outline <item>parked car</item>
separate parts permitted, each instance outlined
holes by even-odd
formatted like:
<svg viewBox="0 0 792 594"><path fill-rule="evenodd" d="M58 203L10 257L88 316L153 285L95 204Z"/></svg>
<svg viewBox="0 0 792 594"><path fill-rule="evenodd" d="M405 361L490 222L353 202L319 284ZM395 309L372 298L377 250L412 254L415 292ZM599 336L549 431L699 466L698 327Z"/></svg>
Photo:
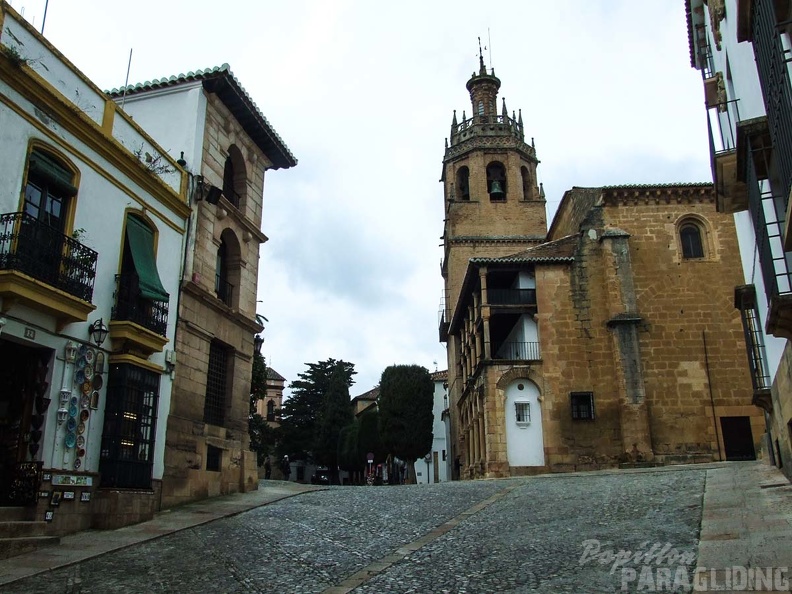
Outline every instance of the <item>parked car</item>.
<svg viewBox="0 0 792 594"><path fill-rule="evenodd" d="M311 483L315 485L330 485L330 472L328 468L324 466L319 466L311 478Z"/></svg>

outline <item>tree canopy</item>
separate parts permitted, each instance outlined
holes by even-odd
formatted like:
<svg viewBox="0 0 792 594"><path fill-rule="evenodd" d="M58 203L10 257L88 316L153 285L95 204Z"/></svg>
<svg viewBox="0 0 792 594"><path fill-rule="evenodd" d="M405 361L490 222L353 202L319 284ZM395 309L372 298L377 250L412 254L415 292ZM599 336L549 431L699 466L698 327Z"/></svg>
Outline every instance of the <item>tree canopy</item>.
<svg viewBox="0 0 792 594"><path fill-rule="evenodd" d="M314 458L318 463L328 465L335 483L337 480L339 435L342 429L353 421L354 417L350 402L347 369L342 365L335 365L330 377L327 390L323 397L318 422L316 440L314 446Z"/></svg>
<svg viewBox="0 0 792 594"><path fill-rule="evenodd" d="M403 460L410 462L409 467L412 468L412 463L429 452L432 444L433 406L434 385L428 370L418 365L393 365L384 370L381 377L378 403L379 409L379 434L384 446L389 452Z"/></svg>
<svg viewBox="0 0 792 594"><path fill-rule="evenodd" d="M316 443L323 400L329 388L334 371L338 373L347 389L353 384L352 376L355 375L354 364L330 358L316 363L306 363L307 370L297 375L299 379L290 383L291 395L282 405L280 431L279 456L286 454L295 459L307 459L313 454Z"/></svg>
<svg viewBox="0 0 792 594"><path fill-rule="evenodd" d="M258 465L262 465L267 455L271 453L274 448L276 440L276 432L257 411L257 402L266 397L266 363L264 358L260 353L256 352L253 359L250 394L249 426L250 450L256 452Z"/></svg>

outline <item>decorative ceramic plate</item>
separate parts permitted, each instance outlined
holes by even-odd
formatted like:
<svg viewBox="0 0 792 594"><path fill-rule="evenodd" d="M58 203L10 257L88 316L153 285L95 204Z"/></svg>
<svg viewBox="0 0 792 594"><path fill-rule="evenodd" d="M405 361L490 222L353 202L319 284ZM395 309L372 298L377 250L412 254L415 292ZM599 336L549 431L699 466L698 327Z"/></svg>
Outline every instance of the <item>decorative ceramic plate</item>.
<svg viewBox="0 0 792 594"><path fill-rule="evenodd" d="M65 444L67 448L72 448L75 446L76 442L76 435L75 433L70 431L66 434L65 439Z"/></svg>
<svg viewBox="0 0 792 594"><path fill-rule="evenodd" d="M93 376L92 381L93 387L95 390L99 390L102 388L103 384L103 379L101 375L97 374Z"/></svg>
<svg viewBox="0 0 792 594"><path fill-rule="evenodd" d="M70 405L77 406L79 401L77 396L71 396L70 401Z"/></svg>
<svg viewBox="0 0 792 594"><path fill-rule="evenodd" d="M87 364L83 370L86 380L90 379L94 374L94 370L92 365L88 365Z"/></svg>
<svg viewBox="0 0 792 594"><path fill-rule="evenodd" d="M87 345L84 344L79 347L78 352L81 357L84 356L88 349Z"/></svg>
<svg viewBox="0 0 792 594"><path fill-rule="evenodd" d="M75 469L79 469L81 466L81 460L80 458L76 458L74 462L74 467Z"/></svg>
<svg viewBox="0 0 792 594"><path fill-rule="evenodd" d="M103 370L105 357L103 352L98 352L95 358L94 367L96 372L101 373Z"/></svg>
<svg viewBox="0 0 792 594"><path fill-rule="evenodd" d="M78 407L75 405L70 405L69 410L69 415L72 419L76 417L78 413Z"/></svg>
<svg viewBox="0 0 792 594"><path fill-rule="evenodd" d="M84 422L88 420L90 416L90 414L88 410L84 409L80 414L80 420Z"/></svg>
<svg viewBox="0 0 792 594"><path fill-rule="evenodd" d="M91 386L90 382L86 381L87 382L83 383L81 387L83 394L89 394L91 390Z"/></svg>
<svg viewBox="0 0 792 594"><path fill-rule="evenodd" d="M75 375L75 382L78 384L82 384L86 381L86 377L84 373L84 370L78 370Z"/></svg>
<svg viewBox="0 0 792 594"><path fill-rule="evenodd" d="M84 369L87 364L87 363L84 358L85 357L81 357L77 359L76 363L76 367L79 371L80 370Z"/></svg>
<svg viewBox="0 0 792 594"><path fill-rule="evenodd" d="M78 435L82 435L85 431L85 424L82 422L81 421L77 427L77 433Z"/></svg>
<svg viewBox="0 0 792 594"><path fill-rule="evenodd" d="M84 357L87 363L90 364L94 361L95 356L95 352L94 350L89 348L84 355Z"/></svg>
<svg viewBox="0 0 792 594"><path fill-rule="evenodd" d="M76 438L76 444L78 448L83 448L85 444L85 437L81 435Z"/></svg>
<svg viewBox="0 0 792 594"><path fill-rule="evenodd" d="M79 448L76 453L79 458L81 458L85 456L85 449L83 448Z"/></svg>
<svg viewBox="0 0 792 594"><path fill-rule="evenodd" d="M89 407L90 403L90 396L86 394L82 394L80 403L82 409L87 409ZM83 410L83 413L87 411Z"/></svg>

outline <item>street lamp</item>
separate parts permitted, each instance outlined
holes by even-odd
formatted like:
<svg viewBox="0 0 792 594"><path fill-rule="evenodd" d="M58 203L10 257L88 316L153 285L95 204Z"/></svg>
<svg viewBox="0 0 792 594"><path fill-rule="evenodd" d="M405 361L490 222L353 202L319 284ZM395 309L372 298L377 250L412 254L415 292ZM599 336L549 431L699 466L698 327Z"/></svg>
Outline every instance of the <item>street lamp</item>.
<svg viewBox="0 0 792 594"><path fill-rule="evenodd" d="M89 330L89 334L92 341L99 347L103 344L109 332L108 328L104 323L102 318L101 318L90 325Z"/></svg>
<svg viewBox="0 0 792 594"><path fill-rule="evenodd" d="M261 354L261 349L264 341L264 337L260 334L258 334L254 336L254 347L255 351L257 354Z"/></svg>

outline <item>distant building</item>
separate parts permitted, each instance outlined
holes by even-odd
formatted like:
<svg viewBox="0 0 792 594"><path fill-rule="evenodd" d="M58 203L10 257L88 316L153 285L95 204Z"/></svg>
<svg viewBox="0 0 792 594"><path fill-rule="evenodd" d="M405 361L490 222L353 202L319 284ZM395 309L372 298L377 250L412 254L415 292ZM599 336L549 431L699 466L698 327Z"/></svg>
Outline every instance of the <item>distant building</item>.
<svg viewBox="0 0 792 594"><path fill-rule="evenodd" d="M429 454L429 462L428 466L429 480L424 482L436 483L451 480L452 472L451 458L448 453L447 438L447 424L443 413L448 409L447 382L447 370L430 373L434 384L433 423L433 433L432 448ZM420 471L423 465L420 459L416 464L416 471Z"/></svg>
<svg viewBox="0 0 792 594"><path fill-rule="evenodd" d="M767 421L767 451L771 460L792 479L792 351L788 342L792 335L792 235L790 231L789 200L792 189L792 87L790 83L791 9L789 3L769 0L685 0L691 65L702 72L712 168L718 212L733 214L737 228L744 277L734 282L734 305L742 315L747 357L751 371L753 403L763 411Z"/></svg>
<svg viewBox="0 0 792 594"><path fill-rule="evenodd" d="M149 519L159 507L161 482L165 471L166 428L174 394L172 351L176 338L176 317L184 240L190 215L186 173L174 158L5 2L0 5L0 332L0 506L27 506L22 518L49 522L39 531L51 535L93 528L112 528ZM5 537L0 558L16 546Z"/></svg>
<svg viewBox="0 0 792 594"><path fill-rule="evenodd" d="M354 416L358 417L366 411L369 410L377 410L377 401L380 391L378 386L365 393L351 399Z"/></svg>
<svg viewBox="0 0 792 594"><path fill-rule="evenodd" d="M285 385L285 378L276 371L270 367L266 367L266 396L256 403L257 413L263 417L268 423L270 427L278 427L280 424L280 411L283 399L283 392Z"/></svg>
<svg viewBox="0 0 792 594"><path fill-rule="evenodd" d="M716 192L711 183L573 188L565 193L548 231L543 188L537 183L538 158L534 142L526 143L522 116L497 107L500 80L480 62L480 69L467 81L472 107L471 117L454 115L444 159L443 177L445 205L443 275L446 290L439 325L440 340L447 343L451 460L459 456L462 477L476 478L639 465L754 458L765 425L760 411L751 405L751 380L745 357L739 312L733 308L733 287L743 282L734 219L716 210Z"/></svg>
<svg viewBox="0 0 792 594"><path fill-rule="evenodd" d="M248 419L254 335L262 330L256 318L256 296L260 245L268 239L261 230L264 177L268 170L293 167L297 161L233 74L227 64L210 70L193 72L112 91L111 96L160 143L181 156L189 173L191 209L186 251L180 285L179 320L175 341L176 365L173 396L166 432L165 472L163 478L162 505L167 507L206 497L258 488L256 454L249 450Z"/></svg>

